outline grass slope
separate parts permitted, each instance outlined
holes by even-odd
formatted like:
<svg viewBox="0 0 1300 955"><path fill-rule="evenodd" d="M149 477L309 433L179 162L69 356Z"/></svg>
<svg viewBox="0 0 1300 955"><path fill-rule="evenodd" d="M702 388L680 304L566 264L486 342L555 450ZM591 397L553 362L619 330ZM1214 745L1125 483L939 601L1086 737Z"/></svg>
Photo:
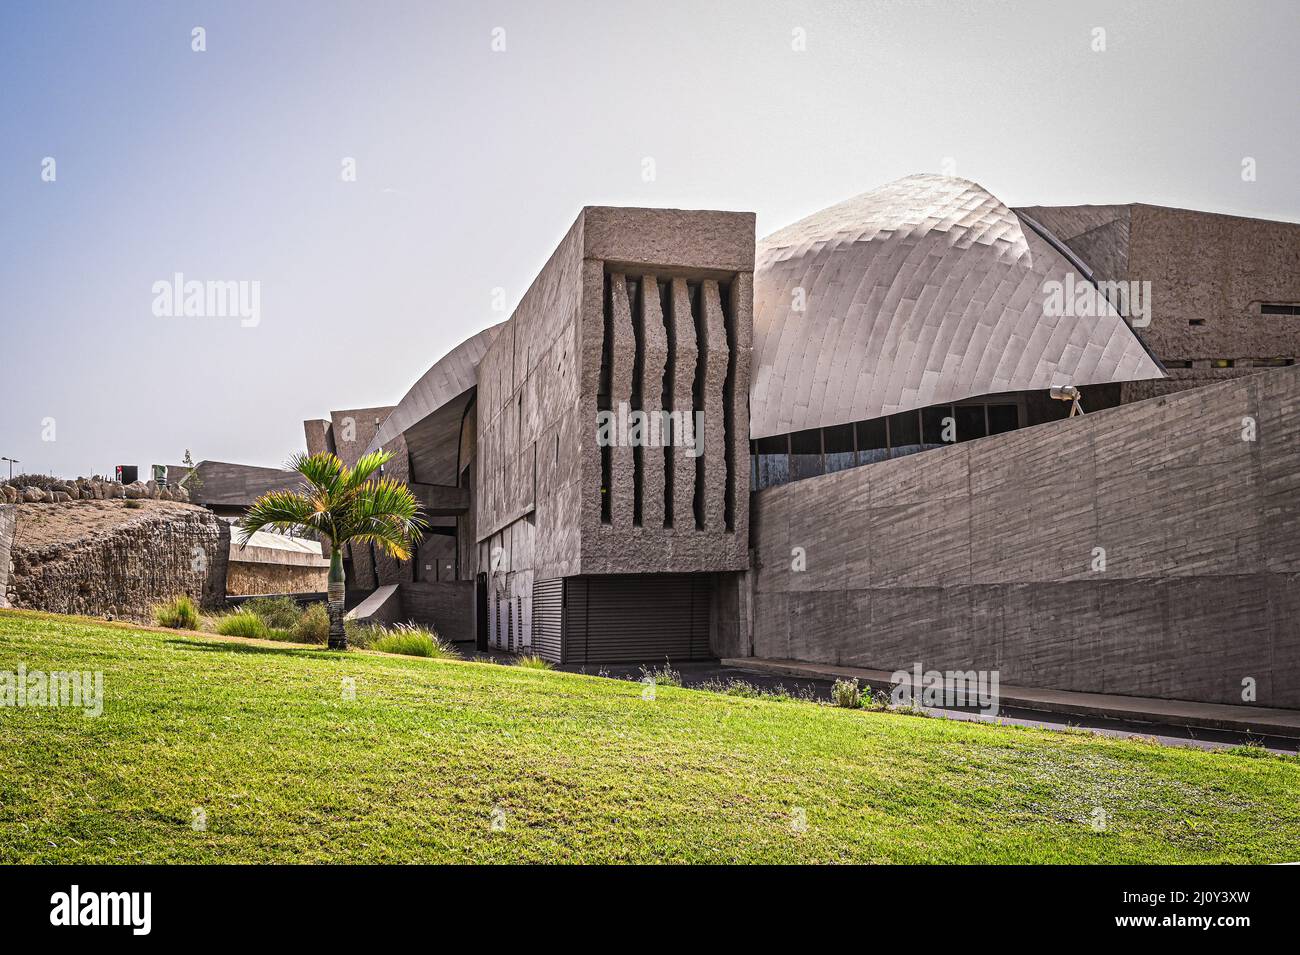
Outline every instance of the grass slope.
<svg viewBox="0 0 1300 955"><path fill-rule="evenodd" d="M1300 760L1166 748L1147 743L741 698L663 687L648 701L637 684L530 669L267 645L30 613L0 612L0 670L103 670L105 713L94 720L72 709L0 708L0 862L794 861L799 862L1262 862L1300 859ZM1105 832L1092 829L1096 806L1109 813ZM355 701L342 698L343 678L355 679ZM205 813L207 829L194 828L195 809Z"/></svg>

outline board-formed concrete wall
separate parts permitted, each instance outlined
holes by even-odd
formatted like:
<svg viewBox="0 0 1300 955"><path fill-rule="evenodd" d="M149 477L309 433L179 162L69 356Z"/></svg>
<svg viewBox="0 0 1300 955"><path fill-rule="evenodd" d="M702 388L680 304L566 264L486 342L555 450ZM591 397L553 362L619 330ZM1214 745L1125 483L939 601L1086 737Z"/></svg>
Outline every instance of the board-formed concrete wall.
<svg viewBox="0 0 1300 955"><path fill-rule="evenodd" d="M1244 680L1255 681L1258 705L1300 708L1300 368L1285 369L765 490L752 503L755 552L751 645L752 655L888 670L904 668L998 670L1003 684L1242 704ZM798 547L807 567L797 571Z"/></svg>

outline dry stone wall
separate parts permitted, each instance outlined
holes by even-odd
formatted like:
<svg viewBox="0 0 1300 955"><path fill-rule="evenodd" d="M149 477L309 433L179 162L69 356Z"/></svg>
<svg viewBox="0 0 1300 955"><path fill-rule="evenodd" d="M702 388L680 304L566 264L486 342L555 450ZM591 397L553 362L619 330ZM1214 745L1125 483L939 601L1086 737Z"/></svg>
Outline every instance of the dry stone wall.
<svg viewBox="0 0 1300 955"><path fill-rule="evenodd" d="M97 478L78 478L65 482L54 482L47 488L31 486L0 485L0 504L35 503L61 503L80 500L109 500L122 499L145 500L161 500L185 503L191 499L185 488L177 486L161 486L151 480L147 482L137 481L126 485Z"/></svg>

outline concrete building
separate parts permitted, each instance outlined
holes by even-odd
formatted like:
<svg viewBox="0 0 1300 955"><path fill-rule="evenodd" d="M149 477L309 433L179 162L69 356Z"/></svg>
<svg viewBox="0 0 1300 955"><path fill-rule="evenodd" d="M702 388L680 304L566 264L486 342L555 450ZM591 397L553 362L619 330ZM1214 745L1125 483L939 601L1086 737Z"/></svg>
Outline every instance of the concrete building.
<svg viewBox="0 0 1300 955"><path fill-rule="evenodd" d="M370 448L395 450L391 469L414 487L435 525L414 560L400 565L353 552L350 577L362 596L386 585L384 616L429 621L448 637L574 664L748 656L874 668L1001 669L1008 684L1235 703L1249 679L1262 705L1300 707L1300 542L1300 369L1291 368L1300 349L1300 226L1139 205L1011 209L973 182L929 175L908 177L820 212L755 244L752 214L586 207L507 321L476 334L436 363L394 407L342 412L306 424L309 450L335 450L347 462ZM1076 395L1086 416L1070 417Z"/></svg>

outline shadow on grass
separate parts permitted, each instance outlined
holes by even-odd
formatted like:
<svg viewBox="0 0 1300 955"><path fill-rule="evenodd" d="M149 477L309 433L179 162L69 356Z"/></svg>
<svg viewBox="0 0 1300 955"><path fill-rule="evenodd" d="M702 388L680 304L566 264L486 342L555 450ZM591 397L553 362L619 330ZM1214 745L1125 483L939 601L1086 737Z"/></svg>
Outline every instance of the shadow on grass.
<svg viewBox="0 0 1300 955"><path fill-rule="evenodd" d="M271 654L304 658L321 659L336 659L347 651L329 651L319 645L305 644L286 644L282 646L268 646L230 642L205 640L201 638L181 639L164 639L164 643L183 649L205 652L229 652L259 654Z"/></svg>

